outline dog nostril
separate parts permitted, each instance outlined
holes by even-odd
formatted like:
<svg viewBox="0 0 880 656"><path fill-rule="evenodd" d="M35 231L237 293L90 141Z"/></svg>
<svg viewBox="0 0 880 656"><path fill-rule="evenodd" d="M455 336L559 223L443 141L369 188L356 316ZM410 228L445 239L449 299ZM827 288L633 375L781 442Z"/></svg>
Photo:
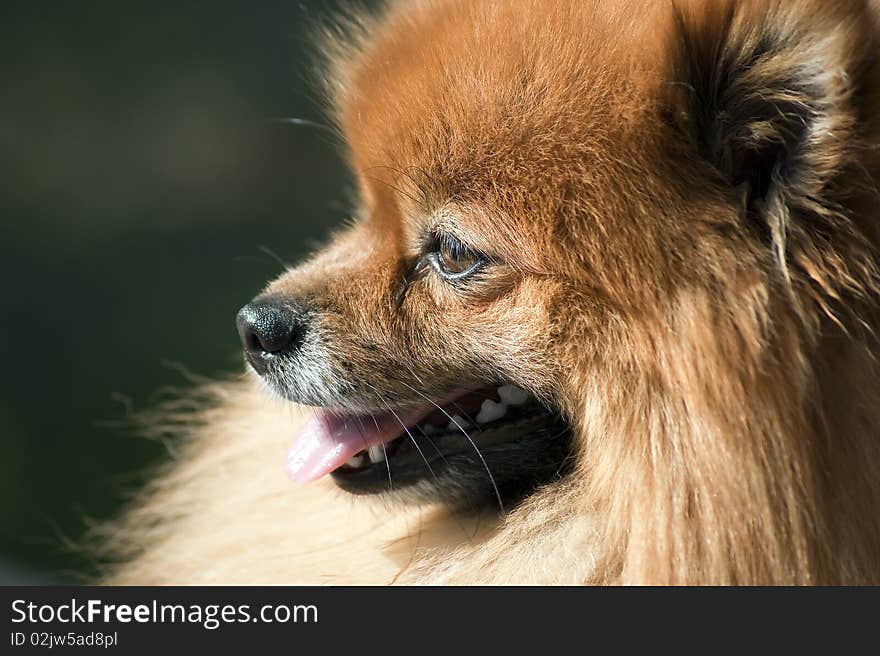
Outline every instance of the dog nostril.
<svg viewBox="0 0 880 656"><path fill-rule="evenodd" d="M245 334L244 341L244 347L248 350L257 351L264 350L264 348L258 337L256 332L252 330L248 329Z"/></svg>
<svg viewBox="0 0 880 656"><path fill-rule="evenodd" d="M243 307L237 315L236 324L241 341L249 360L258 369L263 368L258 363L267 356L281 354L292 350L301 339L304 328L304 322L301 314L286 304L271 300L257 300Z"/></svg>

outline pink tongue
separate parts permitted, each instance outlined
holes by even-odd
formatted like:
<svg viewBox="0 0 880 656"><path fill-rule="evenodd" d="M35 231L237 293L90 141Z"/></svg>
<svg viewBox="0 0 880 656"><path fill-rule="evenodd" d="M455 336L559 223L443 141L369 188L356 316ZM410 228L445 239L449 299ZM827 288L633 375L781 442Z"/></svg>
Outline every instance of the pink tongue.
<svg viewBox="0 0 880 656"><path fill-rule="evenodd" d="M286 470L289 477L298 482L305 483L316 480L342 465L358 452L372 446L388 443L404 433L403 424L408 427L418 422L432 410L431 405L399 416L399 420L393 413L378 414L374 417L339 417L318 409L301 431L287 455Z"/></svg>

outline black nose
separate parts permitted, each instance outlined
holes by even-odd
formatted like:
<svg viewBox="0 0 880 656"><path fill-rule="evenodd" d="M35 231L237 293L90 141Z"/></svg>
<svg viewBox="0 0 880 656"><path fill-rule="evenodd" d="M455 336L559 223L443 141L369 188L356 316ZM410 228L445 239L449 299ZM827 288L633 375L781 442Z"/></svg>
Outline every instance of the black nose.
<svg viewBox="0 0 880 656"><path fill-rule="evenodd" d="M258 299L240 309L236 322L239 335L248 360L258 373L264 373L269 362L274 357L288 353L295 349L301 342L305 327L303 313L295 307L275 299Z"/></svg>

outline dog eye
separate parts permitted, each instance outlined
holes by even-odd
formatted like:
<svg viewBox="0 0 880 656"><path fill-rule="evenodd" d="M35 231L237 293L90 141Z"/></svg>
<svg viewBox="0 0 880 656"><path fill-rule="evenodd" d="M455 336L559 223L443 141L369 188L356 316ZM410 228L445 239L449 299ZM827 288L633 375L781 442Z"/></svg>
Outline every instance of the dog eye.
<svg viewBox="0 0 880 656"><path fill-rule="evenodd" d="M483 266L486 261L486 257L479 253L469 248L454 238L447 235L436 237L432 250L427 256L435 269L440 275L449 280L461 280L471 275Z"/></svg>

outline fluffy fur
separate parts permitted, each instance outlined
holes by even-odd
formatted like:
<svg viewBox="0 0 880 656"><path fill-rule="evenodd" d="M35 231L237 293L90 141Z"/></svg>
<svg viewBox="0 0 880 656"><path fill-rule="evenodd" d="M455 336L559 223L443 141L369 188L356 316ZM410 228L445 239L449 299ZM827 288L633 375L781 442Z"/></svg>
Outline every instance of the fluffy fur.
<svg viewBox="0 0 880 656"><path fill-rule="evenodd" d="M538 490L502 518L488 509L476 518L433 507L389 506L343 495L328 480L298 489L282 476L284 450L304 412L267 395L250 379L205 387L207 409L175 416L177 432L187 435L182 455L120 523L105 530L119 563L107 580L116 583L570 583L845 584L880 583L880 374L877 357L880 134L877 3L865 0L719 1L419 0L393 3L380 19L358 19L329 40L331 93L361 194L360 219L321 255L270 285L269 292L288 295L317 290L335 311L324 328L352 365L338 375L369 378L402 354L407 366L440 375L471 365L498 372L558 405L575 430L574 472ZM451 216L508 263L485 287L462 299L428 280L413 290L403 310L387 300L408 254L408 230L429 215Z"/></svg>

